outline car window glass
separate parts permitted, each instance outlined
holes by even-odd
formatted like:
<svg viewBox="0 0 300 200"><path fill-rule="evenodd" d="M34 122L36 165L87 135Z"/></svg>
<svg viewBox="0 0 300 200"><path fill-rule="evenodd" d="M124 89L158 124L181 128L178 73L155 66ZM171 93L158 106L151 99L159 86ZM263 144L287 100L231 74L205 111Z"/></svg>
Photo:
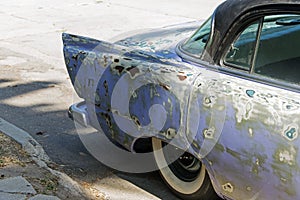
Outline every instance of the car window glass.
<svg viewBox="0 0 300 200"><path fill-rule="evenodd" d="M300 83L300 15L291 14L293 15L274 15L265 17L261 34L259 42L259 46L255 63L255 68L254 72L258 74L285 81L295 83Z"/></svg>
<svg viewBox="0 0 300 200"><path fill-rule="evenodd" d="M239 36L231 46L228 51L225 57L224 62L226 65L230 65L230 66L247 70L250 70L252 64L256 43L259 24L258 20L247 27Z"/></svg>
<svg viewBox="0 0 300 200"><path fill-rule="evenodd" d="M203 52L208 41L210 36L211 30L212 17L210 17L196 32L187 42L183 44L181 48L185 51L189 53L199 57L202 53Z"/></svg>

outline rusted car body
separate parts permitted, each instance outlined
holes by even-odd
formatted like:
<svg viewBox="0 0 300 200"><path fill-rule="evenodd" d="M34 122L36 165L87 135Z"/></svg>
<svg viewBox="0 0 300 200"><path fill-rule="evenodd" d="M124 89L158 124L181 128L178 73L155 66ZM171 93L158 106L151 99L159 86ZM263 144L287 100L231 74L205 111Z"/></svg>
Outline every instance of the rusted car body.
<svg viewBox="0 0 300 200"><path fill-rule="evenodd" d="M117 142L130 151L134 151L135 142L140 138L156 138L166 143L172 141L172 145L185 151L201 161L205 167L214 189L219 196L226 199L300 199L300 156L299 152L300 142L299 136L300 116L300 1L292 0L244 0L240 1L230 0L220 5L209 20L197 31L198 23L193 23L160 29L126 38L113 44L88 38L67 34L63 34L65 60L69 74L77 94L84 99L85 103L71 107L71 115L79 114L81 123L102 129L109 138ZM183 198L191 196L196 192L176 191ZM95 113L96 117L91 117L90 113ZM196 31L195 35L189 36Z"/></svg>

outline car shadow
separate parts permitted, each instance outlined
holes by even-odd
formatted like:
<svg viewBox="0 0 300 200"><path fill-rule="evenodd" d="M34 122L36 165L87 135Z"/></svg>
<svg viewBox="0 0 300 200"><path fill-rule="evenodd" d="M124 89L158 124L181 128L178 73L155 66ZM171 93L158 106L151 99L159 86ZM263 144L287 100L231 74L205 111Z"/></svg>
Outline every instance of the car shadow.
<svg viewBox="0 0 300 200"><path fill-rule="evenodd" d="M158 172L154 172L138 174L125 173L117 171L106 166L93 157L86 149L79 138L74 124L67 114L68 107L67 105L61 109L56 109L57 106L55 102L36 103L32 98L47 98L40 95L44 95L44 91L57 87L62 83L47 81L35 81L19 84L14 79L1 79L0 80L0 117L26 131L41 144L53 162L50 166L63 171L79 182L92 183L100 179L111 176L113 174L130 182L157 197L161 199L179 199L173 195L161 179ZM64 97L68 99L73 97Z"/></svg>

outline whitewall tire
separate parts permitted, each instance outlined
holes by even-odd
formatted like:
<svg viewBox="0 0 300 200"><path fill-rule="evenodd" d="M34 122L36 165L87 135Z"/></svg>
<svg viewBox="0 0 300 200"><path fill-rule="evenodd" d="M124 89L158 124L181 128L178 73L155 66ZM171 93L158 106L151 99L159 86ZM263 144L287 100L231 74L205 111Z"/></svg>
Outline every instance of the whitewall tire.
<svg viewBox="0 0 300 200"><path fill-rule="evenodd" d="M204 200L209 199L207 200L219 199L214 191L205 167L200 161L190 154L185 153L172 163L168 163L168 156L172 158L172 155L169 156L169 153L163 150L163 145L167 144L156 138L153 138L152 141L153 150L156 163L160 170L160 173L163 179L173 192L178 196L184 199L191 200L199 200L203 199ZM175 147L174 146L174 151L177 151Z"/></svg>

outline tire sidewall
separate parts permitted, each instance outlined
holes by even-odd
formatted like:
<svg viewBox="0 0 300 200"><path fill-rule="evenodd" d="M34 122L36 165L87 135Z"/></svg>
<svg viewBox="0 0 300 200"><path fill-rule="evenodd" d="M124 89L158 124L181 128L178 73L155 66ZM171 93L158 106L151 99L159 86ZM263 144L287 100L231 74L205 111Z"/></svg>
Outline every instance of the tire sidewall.
<svg viewBox="0 0 300 200"><path fill-rule="evenodd" d="M190 182L188 182L184 181L177 177L169 167L162 149L162 141L158 139L154 138L153 137L152 141L154 157L155 157L156 163L160 170L160 173L164 180L170 188L176 192L177 193L186 196L192 195L199 192L205 184L208 174L206 173L206 169L204 165L202 165L199 174L195 180Z"/></svg>

